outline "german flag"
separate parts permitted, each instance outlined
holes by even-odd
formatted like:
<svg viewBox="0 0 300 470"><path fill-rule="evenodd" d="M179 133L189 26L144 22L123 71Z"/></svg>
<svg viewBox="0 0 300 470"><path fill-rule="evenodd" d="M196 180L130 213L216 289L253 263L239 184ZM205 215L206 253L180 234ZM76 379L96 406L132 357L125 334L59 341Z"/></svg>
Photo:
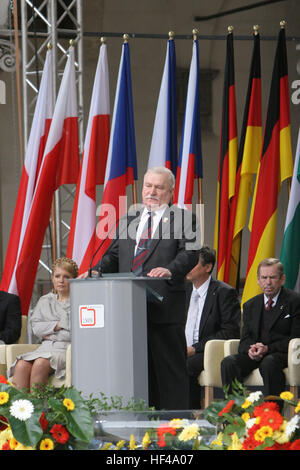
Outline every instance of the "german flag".
<svg viewBox="0 0 300 470"><path fill-rule="evenodd" d="M220 281L224 279L228 229L229 225L230 209L231 200L235 193L235 186L237 159L237 129L234 68L233 27L228 27L226 59L224 80L222 117L220 145L218 179L214 244L217 255L217 277Z"/></svg>
<svg viewBox="0 0 300 470"><path fill-rule="evenodd" d="M258 171L255 192L252 205L249 227L251 232L246 280L242 299L242 303L260 292L257 282L257 268L260 261L265 258L274 256L275 250L277 215L277 202L282 182L286 179L291 177L293 172L293 163L291 147L288 74L286 44L284 23L282 23L278 38L268 104L268 108L264 132L263 142Z"/></svg>
<svg viewBox="0 0 300 470"><path fill-rule="evenodd" d="M261 97L261 72L260 49L260 38L257 26L254 27L253 50L249 78L243 121L237 164L235 194L231 202L227 249L227 255L226 259L224 281L228 283L234 287L238 287L239 280L238 278L242 235L242 231L246 224L249 197L251 196L253 188L253 176L257 171L261 151L262 141Z"/></svg>

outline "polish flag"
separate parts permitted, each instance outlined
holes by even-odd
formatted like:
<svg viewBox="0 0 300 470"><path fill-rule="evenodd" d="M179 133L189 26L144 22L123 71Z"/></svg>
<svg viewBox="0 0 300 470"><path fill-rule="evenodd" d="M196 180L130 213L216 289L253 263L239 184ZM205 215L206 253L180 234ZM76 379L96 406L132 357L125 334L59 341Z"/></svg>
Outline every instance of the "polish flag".
<svg viewBox="0 0 300 470"><path fill-rule="evenodd" d="M71 46L69 53L54 111L34 194L27 226L19 256L16 272L16 283L21 302L22 313L27 314L30 302L45 233L49 221L54 191L64 184L76 184L78 178L79 168L78 118L77 113L77 103L74 60L74 51Z"/></svg>
<svg viewBox="0 0 300 470"><path fill-rule="evenodd" d="M52 51L50 48L47 52L33 119L24 162L16 204L8 246L0 289L17 295L19 294L15 276L15 271L18 264L19 254L28 222L32 202L38 174L41 163L54 109L52 73Z"/></svg>
<svg viewBox="0 0 300 470"><path fill-rule="evenodd" d="M67 250L67 256L73 259L79 265L79 273L87 271L92 257L95 250L96 235L95 231L96 223L96 186L104 183L106 165L109 141L110 125L109 75L108 71L107 48L106 44L102 44L101 47L95 76L85 140L80 172L75 198Z"/></svg>

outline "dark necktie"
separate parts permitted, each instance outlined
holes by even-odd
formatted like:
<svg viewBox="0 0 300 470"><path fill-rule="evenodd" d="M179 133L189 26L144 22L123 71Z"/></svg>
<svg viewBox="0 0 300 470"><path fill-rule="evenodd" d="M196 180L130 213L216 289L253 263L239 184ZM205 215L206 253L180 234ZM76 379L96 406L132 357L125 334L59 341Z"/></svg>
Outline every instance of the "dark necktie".
<svg viewBox="0 0 300 470"><path fill-rule="evenodd" d="M273 304L273 299L268 299L267 303L266 304L265 309L268 311L272 308Z"/></svg>
<svg viewBox="0 0 300 470"><path fill-rule="evenodd" d="M133 257L132 271L138 276L142 275L143 265L144 261L149 251L150 246L151 242L152 220L153 214L149 210L148 214L148 218L143 228L142 232L136 251L134 258Z"/></svg>

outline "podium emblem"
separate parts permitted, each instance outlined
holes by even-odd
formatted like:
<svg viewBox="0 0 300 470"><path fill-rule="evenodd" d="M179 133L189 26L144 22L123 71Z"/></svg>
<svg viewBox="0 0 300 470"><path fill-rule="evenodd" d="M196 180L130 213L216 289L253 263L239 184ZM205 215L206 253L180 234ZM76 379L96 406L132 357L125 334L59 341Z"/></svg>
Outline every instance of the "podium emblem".
<svg viewBox="0 0 300 470"><path fill-rule="evenodd" d="M80 328L104 328L104 304L99 304L97 305L79 305L79 322Z"/></svg>

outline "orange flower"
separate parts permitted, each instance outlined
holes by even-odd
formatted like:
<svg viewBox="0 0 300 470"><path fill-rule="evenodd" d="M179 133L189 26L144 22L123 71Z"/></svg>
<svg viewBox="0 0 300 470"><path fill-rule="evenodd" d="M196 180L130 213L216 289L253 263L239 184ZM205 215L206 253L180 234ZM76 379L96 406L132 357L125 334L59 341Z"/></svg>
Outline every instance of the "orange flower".
<svg viewBox="0 0 300 470"><path fill-rule="evenodd" d="M218 415L221 416L225 413L226 413L231 410L234 404L235 404L234 400L230 400L227 404L223 409L223 410L220 411Z"/></svg>
<svg viewBox="0 0 300 470"><path fill-rule="evenodd" d="M283 418L281 414L279 412L275 411L270 411L268 412L262 413L260 416L260 425L263 426L269 426L274 430L279 429L283 422Z"/></svg>
<svg viewBox="0 0 300 470"><path fill-rule="evenodd" d="M264 402L264 403L256 407L255 408L253 414L255 417L260 416L261 416L262 413L266 413L270 411L279 411L279 406L277 403L273 402Z"/></svg>

